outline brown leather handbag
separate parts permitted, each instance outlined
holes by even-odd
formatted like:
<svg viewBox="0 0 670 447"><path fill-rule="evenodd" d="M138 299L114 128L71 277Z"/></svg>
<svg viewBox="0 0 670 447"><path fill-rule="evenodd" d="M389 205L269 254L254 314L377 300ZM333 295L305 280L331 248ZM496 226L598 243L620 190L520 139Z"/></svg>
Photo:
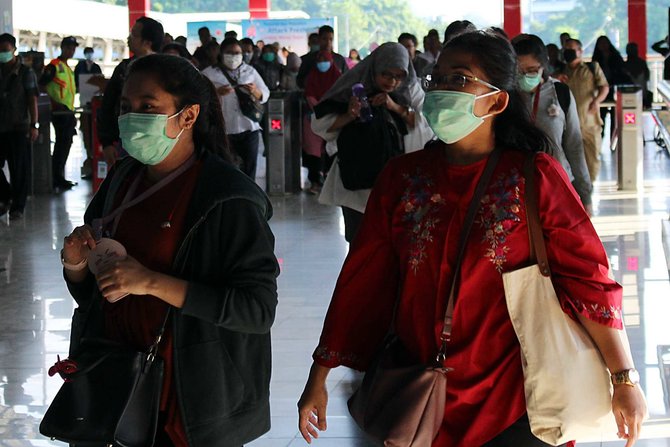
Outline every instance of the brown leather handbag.
<svg viewBox="0 0 670 447"><path fill-rule="evenodd" d="M441 338L441 346L434 361L427 364L417 361L395 334L394 328L399 299L396 303L391 328L377 356L365 374L361 386L348 401L349 411L359 427L373 439L386 447L426 447L431 445L443 423L447 385L447 373L452 369L445 366L446 352L451 333L455 290L460 271L461 261L472 225L484 192L489 183L500 156L500 150L495 150L491 155L476 188L461 230L456 267L447 304ZM442 261L447 262L446 243ZM444 290L440 285L438 291Z"/></svg>

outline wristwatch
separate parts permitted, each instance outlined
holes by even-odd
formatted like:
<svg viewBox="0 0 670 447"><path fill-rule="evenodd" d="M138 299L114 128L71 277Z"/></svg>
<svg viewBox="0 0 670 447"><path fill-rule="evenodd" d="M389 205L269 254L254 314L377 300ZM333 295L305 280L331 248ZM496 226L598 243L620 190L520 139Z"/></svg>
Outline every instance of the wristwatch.
<svg viewBox="0 0 670 447"><path fill-rule="evenodd" d="M640 376L637 370L632 368L613 373L611 375L611 380L613 385L619 385L623 384L627 385L632 386L639 384L640 380Z"/></svg>

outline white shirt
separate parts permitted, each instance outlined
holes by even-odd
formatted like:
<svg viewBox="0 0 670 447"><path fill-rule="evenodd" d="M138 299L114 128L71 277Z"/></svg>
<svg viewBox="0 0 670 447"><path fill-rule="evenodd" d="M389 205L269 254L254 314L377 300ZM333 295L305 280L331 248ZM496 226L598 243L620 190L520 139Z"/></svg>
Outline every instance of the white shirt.
<svg viewBox="0 0 670 447"><path fill-rule="evenodd" d="M237 96L234 92L219 97L225 122L226 134L237 134L249 131L254 131L262 129L259 123L253 121L242 114ZM268 88L259 73L251 66L243 62L238 69L231 71L227 69L227 74L240 85L254 83L258 89L262 92L262 97L260 101L263 104L268 101L270 93ZM210 66L202 71L202 74L208 78L214 85L217 88L224 86L230 86L231 84L223 73L220 68Z"/></svg>

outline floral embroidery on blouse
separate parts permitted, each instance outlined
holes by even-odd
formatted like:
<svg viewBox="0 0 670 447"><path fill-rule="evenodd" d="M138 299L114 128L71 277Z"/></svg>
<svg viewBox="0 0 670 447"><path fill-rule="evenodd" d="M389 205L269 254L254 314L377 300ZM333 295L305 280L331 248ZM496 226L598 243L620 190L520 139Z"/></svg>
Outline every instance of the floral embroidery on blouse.
<svg viewBox="0 0 670 447"><path fill-rule="evenodd" d="M506 243L514 223L521 220L519 216L521 208L520 185L524 180L517 169L513 169L508 173L502 174L491 184L486 195L482 199L476 222L485 231L482 243L488 243L489 247L486 251L486 256L493 264L498 272L502 273L509 249Z"/></svg>
<svg viewBox="0 0 670 447"><path fill-rule="evenodd" d="M622 319L622 312L621 308L610 305L606 305L595 303L585 303L578 299L573 299L569 299L579 313L586 315L590 319L594 321L601 322L612 321L610 320L619 321Z"/></svg>
<svg viewBox="0 0 670 447"><path fill-rule="evenodd" d="M421 263L425 261L427 255L426 251L429 243L433 242L433 232L440 220L437 216L439 210L445 202L444 198L439 194L434 194L430 191L435 182L428 176L422 173L421 169L417 169L414 174L403 174L403 179L407 182L407 186L401 198L401 207L403 211L402 221L408 225L410 235L409 248L409 265L415 275Z"/></svg>

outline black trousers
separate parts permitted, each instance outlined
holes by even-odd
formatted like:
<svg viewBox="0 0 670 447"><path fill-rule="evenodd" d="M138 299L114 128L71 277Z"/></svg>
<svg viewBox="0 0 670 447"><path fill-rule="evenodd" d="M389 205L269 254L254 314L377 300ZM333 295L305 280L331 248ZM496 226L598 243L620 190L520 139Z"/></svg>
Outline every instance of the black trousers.
<svg viewBox="0 0 670 447"><path fill-rule="evenodd" d="M27 131L0 132L0 202L7 203L11 201L10 211L16 211L23 212L25 206L29 188L30 150L29 136ZM6 161L8 165L10 176L10 181L8 182L2 169Z"/></svg>
<svg viewBox="0 0 670 447"><path fill-rule="evenodd" d="M261 130L249 131L236 134L228 134L228 137L231 147L233 153L241 158L240 170L246 174L255 181L259 145L260 141L260 136Z"/></svg>
<svg viewBox="0 0 670 447"><path fill-rule="evenodd" d="M549 447L550 445L535 437L531 432L527 414L524 414L521 418L495 438L482 446L483 447Z"/></svg>
<svg viewBox="0 0 670 447"><path fill-rule="evenodd" d="M55 131L55 142L52 157L52 179L54 186L58 186L65 181L64 170L68 158L75 133L76 119L74 113L66 113L62 114L53 114L52 121Z"/></svg>
<svg viewBox="0 0 670 447"><path fill-rule="evenodd" d="M345 240L350 243L354 240L357 234L363 219L364 214L357 211L353 209L343 206L342 211L344 219L345 229Z"/></svg>

